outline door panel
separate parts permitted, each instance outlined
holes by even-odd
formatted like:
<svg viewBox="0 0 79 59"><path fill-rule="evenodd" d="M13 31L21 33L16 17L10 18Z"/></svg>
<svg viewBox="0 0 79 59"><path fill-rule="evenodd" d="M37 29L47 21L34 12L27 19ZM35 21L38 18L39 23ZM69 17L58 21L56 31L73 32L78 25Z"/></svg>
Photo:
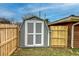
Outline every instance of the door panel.
<svg viewBox="0 0 79 59"><path fill-rule="evenodd" d="M27 23L27 45L34 45L34 41L33 43L34 39L34 34L33 36L34 32L34 28L32 27L34 27L34 23Z"/></svg>
<svg viewBox="0 0 79 59"><path fill-rule="evenodd" d="M33 26L34 28L34 24L32 23L28 23L27 27L28 26L27 30L28 28L28 33L33 33L34 31Z"/></svg>
<svg viewBox="0 0 79 59"><path fill-rule="evenodd" d="M42 31L42 24L40 23L36 23L36 33L41 33Z"/></svg>
<svg viewBox="0 0 79 59"><path fill-rule="evenodd" d="M33 45L33 35L28 35L27 38L27 44L29 45Z"/></svg>
<svg viewBox="0 0 79 59"><path fill-rule="evenodd" d="M36 29L35 34L35 44L38 45L42 45L42 31L43 33L42 25L43 27L42 23L36 23L36 27L35 25Z"/></svg>
<svg viewBox="0 0 79 59"><path fill-rule="evenodd" d="M42 39L41 41L41 35L36 35L36 44L41 44Z"/></svg>

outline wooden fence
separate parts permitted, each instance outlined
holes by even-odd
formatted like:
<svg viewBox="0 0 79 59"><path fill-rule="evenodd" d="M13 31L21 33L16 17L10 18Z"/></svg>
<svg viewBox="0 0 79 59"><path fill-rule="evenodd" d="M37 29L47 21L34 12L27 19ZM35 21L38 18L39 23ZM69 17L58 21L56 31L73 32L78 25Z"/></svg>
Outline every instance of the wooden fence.
<svg viewBox="0 0 79 59"><path fill-rule="evenodd" d="M67 47L67 41L68 37L67 39L68 35L68 27L66 26L50 26L51 34L50 33L51 37L50 35L51 39L51 43L52 47Z"/></svg>
<svg viewBox="0 0 79 59"><path fill-rule="evenodd" d="M18 26L17 25L9 24L0 24L0 56L6 56L10 55L16 50L18 42Z"/></svg>

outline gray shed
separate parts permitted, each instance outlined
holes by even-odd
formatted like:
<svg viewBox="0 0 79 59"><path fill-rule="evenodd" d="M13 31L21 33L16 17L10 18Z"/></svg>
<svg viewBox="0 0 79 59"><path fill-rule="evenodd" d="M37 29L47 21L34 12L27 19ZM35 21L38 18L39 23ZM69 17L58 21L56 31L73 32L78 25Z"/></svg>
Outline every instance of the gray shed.
<svg viewBox="0 0 79 59"><path fill-rule="evenodd" d="M24 21L21 27L20 38L20 47L48 47L49 45L49 29L47 23L45 22L46 21L36 16L31 16L33 17L30 17L24 20Z"/></svg>

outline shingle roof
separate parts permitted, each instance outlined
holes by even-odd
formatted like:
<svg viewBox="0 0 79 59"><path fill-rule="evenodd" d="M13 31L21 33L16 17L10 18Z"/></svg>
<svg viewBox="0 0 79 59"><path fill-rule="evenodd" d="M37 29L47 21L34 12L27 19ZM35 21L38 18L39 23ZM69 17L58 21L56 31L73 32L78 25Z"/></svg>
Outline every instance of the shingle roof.
<svg viewBox="0 0 79 59"><path fill-rule="evenodd" d="M24 21L29 20L31 20L33 18L37 18L39 20L44 21L44 20L37 16L31 16L29 17L24 19Z"/></svg>
<svg viewBox="0 0 79 59"><path fill-rule="evenodd" d="M79 22L79 16L71 15L69 16L56 21L50 23L49 25L54 24L65 22Z"/></svg>

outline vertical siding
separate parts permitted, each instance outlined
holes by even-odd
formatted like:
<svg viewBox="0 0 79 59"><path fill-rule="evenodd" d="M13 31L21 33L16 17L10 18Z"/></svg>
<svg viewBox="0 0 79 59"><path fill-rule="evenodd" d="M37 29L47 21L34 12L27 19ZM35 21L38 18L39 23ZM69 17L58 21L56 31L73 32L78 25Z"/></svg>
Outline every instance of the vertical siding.
<svg viewBox="0 0 79 59"><path fill-rule="evenodd" d="M44 46L47 47L48 47L48 28L46 24L44 22Z"/></svg>
<svg viewBox="0 0 79 59"><path fill-rule="evenodd" d="M21 27L20 36L20 47L25 47L25 23L23 23Z"/></svg>
<svg viewBox="0 0 79 59"><path fill-rule="evenodd" d="M50 35L51 39L51 46L54 47L67 47L68 33L67 35L68 31L68 27L66 26L52 26L50 27L51 31L51 37Z"/></svg>
<svg viewBox="0 0 79 59"><path fill-rule="evenodd" d="M74 28L74 48L79 48L79 25L76 25Z"/></svg>
<svg viewBox="0 0 79 59"><path fill-rule="evenodd" d="M68 46L67 47L71 48L71 31L72 25L71 23L68 27L68 39L67 44Z"/></svg>

